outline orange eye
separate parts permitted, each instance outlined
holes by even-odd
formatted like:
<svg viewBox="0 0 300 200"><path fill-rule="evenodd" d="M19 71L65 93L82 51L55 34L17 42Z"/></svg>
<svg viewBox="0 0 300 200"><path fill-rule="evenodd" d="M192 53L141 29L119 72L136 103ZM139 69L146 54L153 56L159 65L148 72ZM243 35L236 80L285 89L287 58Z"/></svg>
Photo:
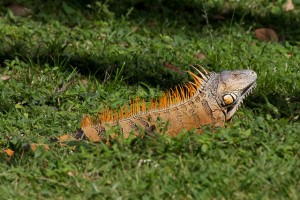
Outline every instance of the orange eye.
<svg viewBox="0 0 300 200"><path fill-rule="evenodd" d="M235 95L227 94L226 93L223 97L223 102L224 100L225 105L229 105L233 103L234 103L235 99Z"/></svg>

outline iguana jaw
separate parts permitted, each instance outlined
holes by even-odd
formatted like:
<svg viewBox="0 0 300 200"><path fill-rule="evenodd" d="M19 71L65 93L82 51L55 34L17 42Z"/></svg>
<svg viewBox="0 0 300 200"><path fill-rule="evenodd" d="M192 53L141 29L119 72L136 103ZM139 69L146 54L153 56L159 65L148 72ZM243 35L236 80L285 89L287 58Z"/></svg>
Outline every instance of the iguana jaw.
<svg viewBox="0 0 300 200"><path fill-rule="evenodd" d="M250 83L244 90L237 95L238 97L238 101L237 99L236 103L231 106L227 107L226 120L226 121L230 119L231 119L234 114L239 108L242 104L244 99L255 89L256 85L256 80L255 78L254 82Z"/></svg>

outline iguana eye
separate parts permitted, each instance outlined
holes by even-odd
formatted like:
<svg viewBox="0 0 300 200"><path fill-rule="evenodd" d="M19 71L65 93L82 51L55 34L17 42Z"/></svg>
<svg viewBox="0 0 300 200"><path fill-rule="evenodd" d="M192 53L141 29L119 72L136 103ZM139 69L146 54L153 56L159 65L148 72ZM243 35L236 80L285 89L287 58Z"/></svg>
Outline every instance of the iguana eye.
<svg viewBox="0 0 300 200"><path fill-rule="evenodd" d="M232 93L233 94L227 94L223 95L223 101L225 105L230 105L236 101L236 95Z"/></svg>

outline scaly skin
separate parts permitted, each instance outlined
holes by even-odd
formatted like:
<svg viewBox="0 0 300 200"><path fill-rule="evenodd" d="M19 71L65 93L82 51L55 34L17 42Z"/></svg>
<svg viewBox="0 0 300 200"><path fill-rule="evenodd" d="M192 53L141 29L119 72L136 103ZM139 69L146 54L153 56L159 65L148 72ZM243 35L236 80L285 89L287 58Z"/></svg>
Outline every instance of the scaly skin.
<svg viewBox="0 0 300 200"><path fill-rule="evenodd" d="M207 77L197 70L203 78L200 78L191 73L194 77L194 78L202 81L201 85L198 84L194 95L175 104L170 105L165 108L146 111L138 113L132 116L114 121L111 121L103 123L92 122L92 120L88 118L84 118L81 129L78 131L76 138L81 137L82 133L92 141L101 141L104 137L104 133L113 126L118 126L126 139L130 134L139 135L141 131L150 132L160 132L161 124L162 122L168 123L166 133L170 136L175 136L184 129L190 130L194 128L199 129L204 125L211 124L214 126L223 126L225 121L229 120L237 110L242 103L243 99L255 88L256 84L257 74L251 70L244 70L224 71L220 73L210 72Z"/></svg>

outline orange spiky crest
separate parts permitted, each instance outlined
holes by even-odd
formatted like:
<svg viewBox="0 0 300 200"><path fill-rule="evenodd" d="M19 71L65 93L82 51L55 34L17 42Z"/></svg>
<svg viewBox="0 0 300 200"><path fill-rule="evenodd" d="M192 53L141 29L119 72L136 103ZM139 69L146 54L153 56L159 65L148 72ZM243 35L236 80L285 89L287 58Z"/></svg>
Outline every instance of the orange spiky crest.
<svg viewBox="0 0 300 200"><path fill-rule="evenodd" d="M202 70L206 73L204 74L198 69L194 67L201 76L200 77L189 71L186 71L193 77L194 81L193 82L189 82L183 85L179 85L174 88L162 93L161 97L158 99L153 99L149 102L147 107L145 100L137 98L136 100L131 100L130 105L120 106L118 110L113 110L107 107L103 108L100 114L99 119L100 123L108 122L113 121L117 121L123 119L128 118L132 116L151 111L151 110L164 109L174 105L179 104L193 97L196 93L202 89L203 85L208 79L206 75L210 74L204 69L204 68L200 66ZM85 117L82 123L83 126L90 125L93 121L89 118Z"/></svg>
<svg viewBox="0 0 300 200"><path fill-rule="evenodd" d="M81 128L88 127L92 125L93 125L94 121L93 123L93 119L88 116L84 116L81 122Z"/></svg>

